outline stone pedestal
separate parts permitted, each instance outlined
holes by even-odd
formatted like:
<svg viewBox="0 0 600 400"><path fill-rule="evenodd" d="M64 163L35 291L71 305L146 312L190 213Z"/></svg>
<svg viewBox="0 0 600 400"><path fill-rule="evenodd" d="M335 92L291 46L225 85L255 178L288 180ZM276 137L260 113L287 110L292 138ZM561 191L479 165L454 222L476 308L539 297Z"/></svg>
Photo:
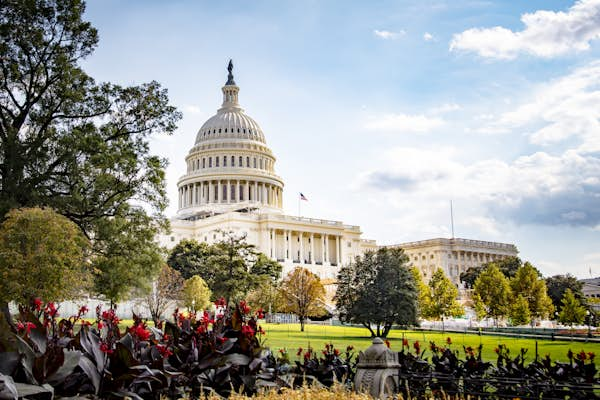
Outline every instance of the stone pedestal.
<svg viewBox="0 0 600 400"><path fill-rule="evenodd" d="M385 399L394 397L398 390L399 381L398 374L399 365L397 353L390 350L384 343L382 339L377 337L373 339L371 346L363 352L360 352L358 357L357 372L355 378L355 387L357 391L369 393L373 398L380 399Z"/></svg>

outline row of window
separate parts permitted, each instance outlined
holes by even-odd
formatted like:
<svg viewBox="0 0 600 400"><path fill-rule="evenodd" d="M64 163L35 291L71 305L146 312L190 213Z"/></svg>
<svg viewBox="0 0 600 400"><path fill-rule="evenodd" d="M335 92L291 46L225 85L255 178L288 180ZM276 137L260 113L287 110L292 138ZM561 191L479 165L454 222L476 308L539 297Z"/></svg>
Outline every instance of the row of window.
<svg viewBox="0 0 600 400"><path fill-rule="evenodd" d="M213 129L209 129L205 131L201 134L205 137L212 135L210 134L222 133L223 128L215 129L217 128ZM237 133L242 133L252 135L253 133L252 129L249 128L248 130L244 128L237 128ZM224 128L224 133L236 133L236 128Z"/></svg>
<svg viewBox="0 0 600 400"><path fill-rule="evenodd" d="M271 170L273 162L271 160L267 159L245 156L247 157L239 156L232 156L226 156L204 157L201 159L192 160L190 166L192 171L208 168L218 167L222 166L225 167L229 166L234 167L256 168L266 170Z"/></svg>

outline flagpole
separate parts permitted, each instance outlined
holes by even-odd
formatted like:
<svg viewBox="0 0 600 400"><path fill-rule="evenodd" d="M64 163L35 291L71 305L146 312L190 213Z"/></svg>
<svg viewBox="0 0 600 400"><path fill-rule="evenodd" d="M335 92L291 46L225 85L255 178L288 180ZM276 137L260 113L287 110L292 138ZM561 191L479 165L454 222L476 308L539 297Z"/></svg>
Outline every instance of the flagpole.
<svg viewBox="0 0 600 400"><path fill-rule="evenodd" d="M299 194L298 196L298 214L300 218L301 216L301 198Z"/></svg>
<svg viewBox="0 0 600 400"><path fill-rule="evenodd" d="M450 200L450 204L451 222L451 227L452 237L454 240L454 226L453 211L453 207L452 200Z"/></svg>

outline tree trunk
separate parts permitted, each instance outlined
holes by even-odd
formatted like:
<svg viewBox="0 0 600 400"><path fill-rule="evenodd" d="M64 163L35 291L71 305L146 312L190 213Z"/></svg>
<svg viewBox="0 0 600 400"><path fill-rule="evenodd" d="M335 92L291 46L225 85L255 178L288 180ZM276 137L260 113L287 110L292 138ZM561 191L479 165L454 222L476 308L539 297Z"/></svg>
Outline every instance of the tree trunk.
<svg viewBox="0 0 600 400"><path fill-rule="evenodd" d="M365 322L361 323L369 330L372 338L376 337L375 333L372 329L369 323L363 323Z"/></svg>
<svg viewBox="0 0 600 400"><path fill-rule="evenodd" d="M0 305L0 311L4 316L4 318L11 328L15 328L10 314L9 305L7 302L1 302Z"/></svg>
<svg viewBox="0 0 600 400"><path fill-rule="evenodd" d="M301 332L305 332L304 331L305 320L304 317L300 317Z"/></svg>
<svg viewBox="0 0 600 400"><path fill-rule="evenodd" d="M382 333L382 338L387 338L388 335L392 325L390 324L385 324L384 326L383 335Z"/></svg>

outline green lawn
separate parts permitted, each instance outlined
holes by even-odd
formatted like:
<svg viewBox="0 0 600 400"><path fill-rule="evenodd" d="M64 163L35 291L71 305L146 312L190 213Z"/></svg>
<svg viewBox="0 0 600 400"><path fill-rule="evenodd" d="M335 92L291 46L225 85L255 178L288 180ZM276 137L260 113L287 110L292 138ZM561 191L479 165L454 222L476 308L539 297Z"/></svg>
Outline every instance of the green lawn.
<svg viewBox="0 0 600 400"><path fill-rule="evenodd" d="M281 348L286 348L293 359L299 346L305 349L309 345L319 352L326 343L333 343L337 349L344 350L348 345L352 345L358 350L364 350L370 345L371 341L368 330L363 328L340 326L305 325L305 332L300 332L300 324L260 324L266 332L265 339L265 345L275 351ZM462 345L476 347L483 343L483 359L495 361L496 357L494 350L499 344L505 344L516 357L521 348L528 348L527 360L532 361L535 356L535 340L471 334L431 332L392 330L388 338L393 350L401 351L403 335L409 340L412 352L414 341L419 340L422 349L427 349L424 357L430 357L429 342L433 341L439 346L445 345L447 336L451 338L452 342L451 348L459 350L462 356ZM583 350L596 353L600 358L600 344L563 341L538 340L538 351L540 356L550 355L552 359L564 361L568 360L566 354L570 348L574 353Z"/></svg>

